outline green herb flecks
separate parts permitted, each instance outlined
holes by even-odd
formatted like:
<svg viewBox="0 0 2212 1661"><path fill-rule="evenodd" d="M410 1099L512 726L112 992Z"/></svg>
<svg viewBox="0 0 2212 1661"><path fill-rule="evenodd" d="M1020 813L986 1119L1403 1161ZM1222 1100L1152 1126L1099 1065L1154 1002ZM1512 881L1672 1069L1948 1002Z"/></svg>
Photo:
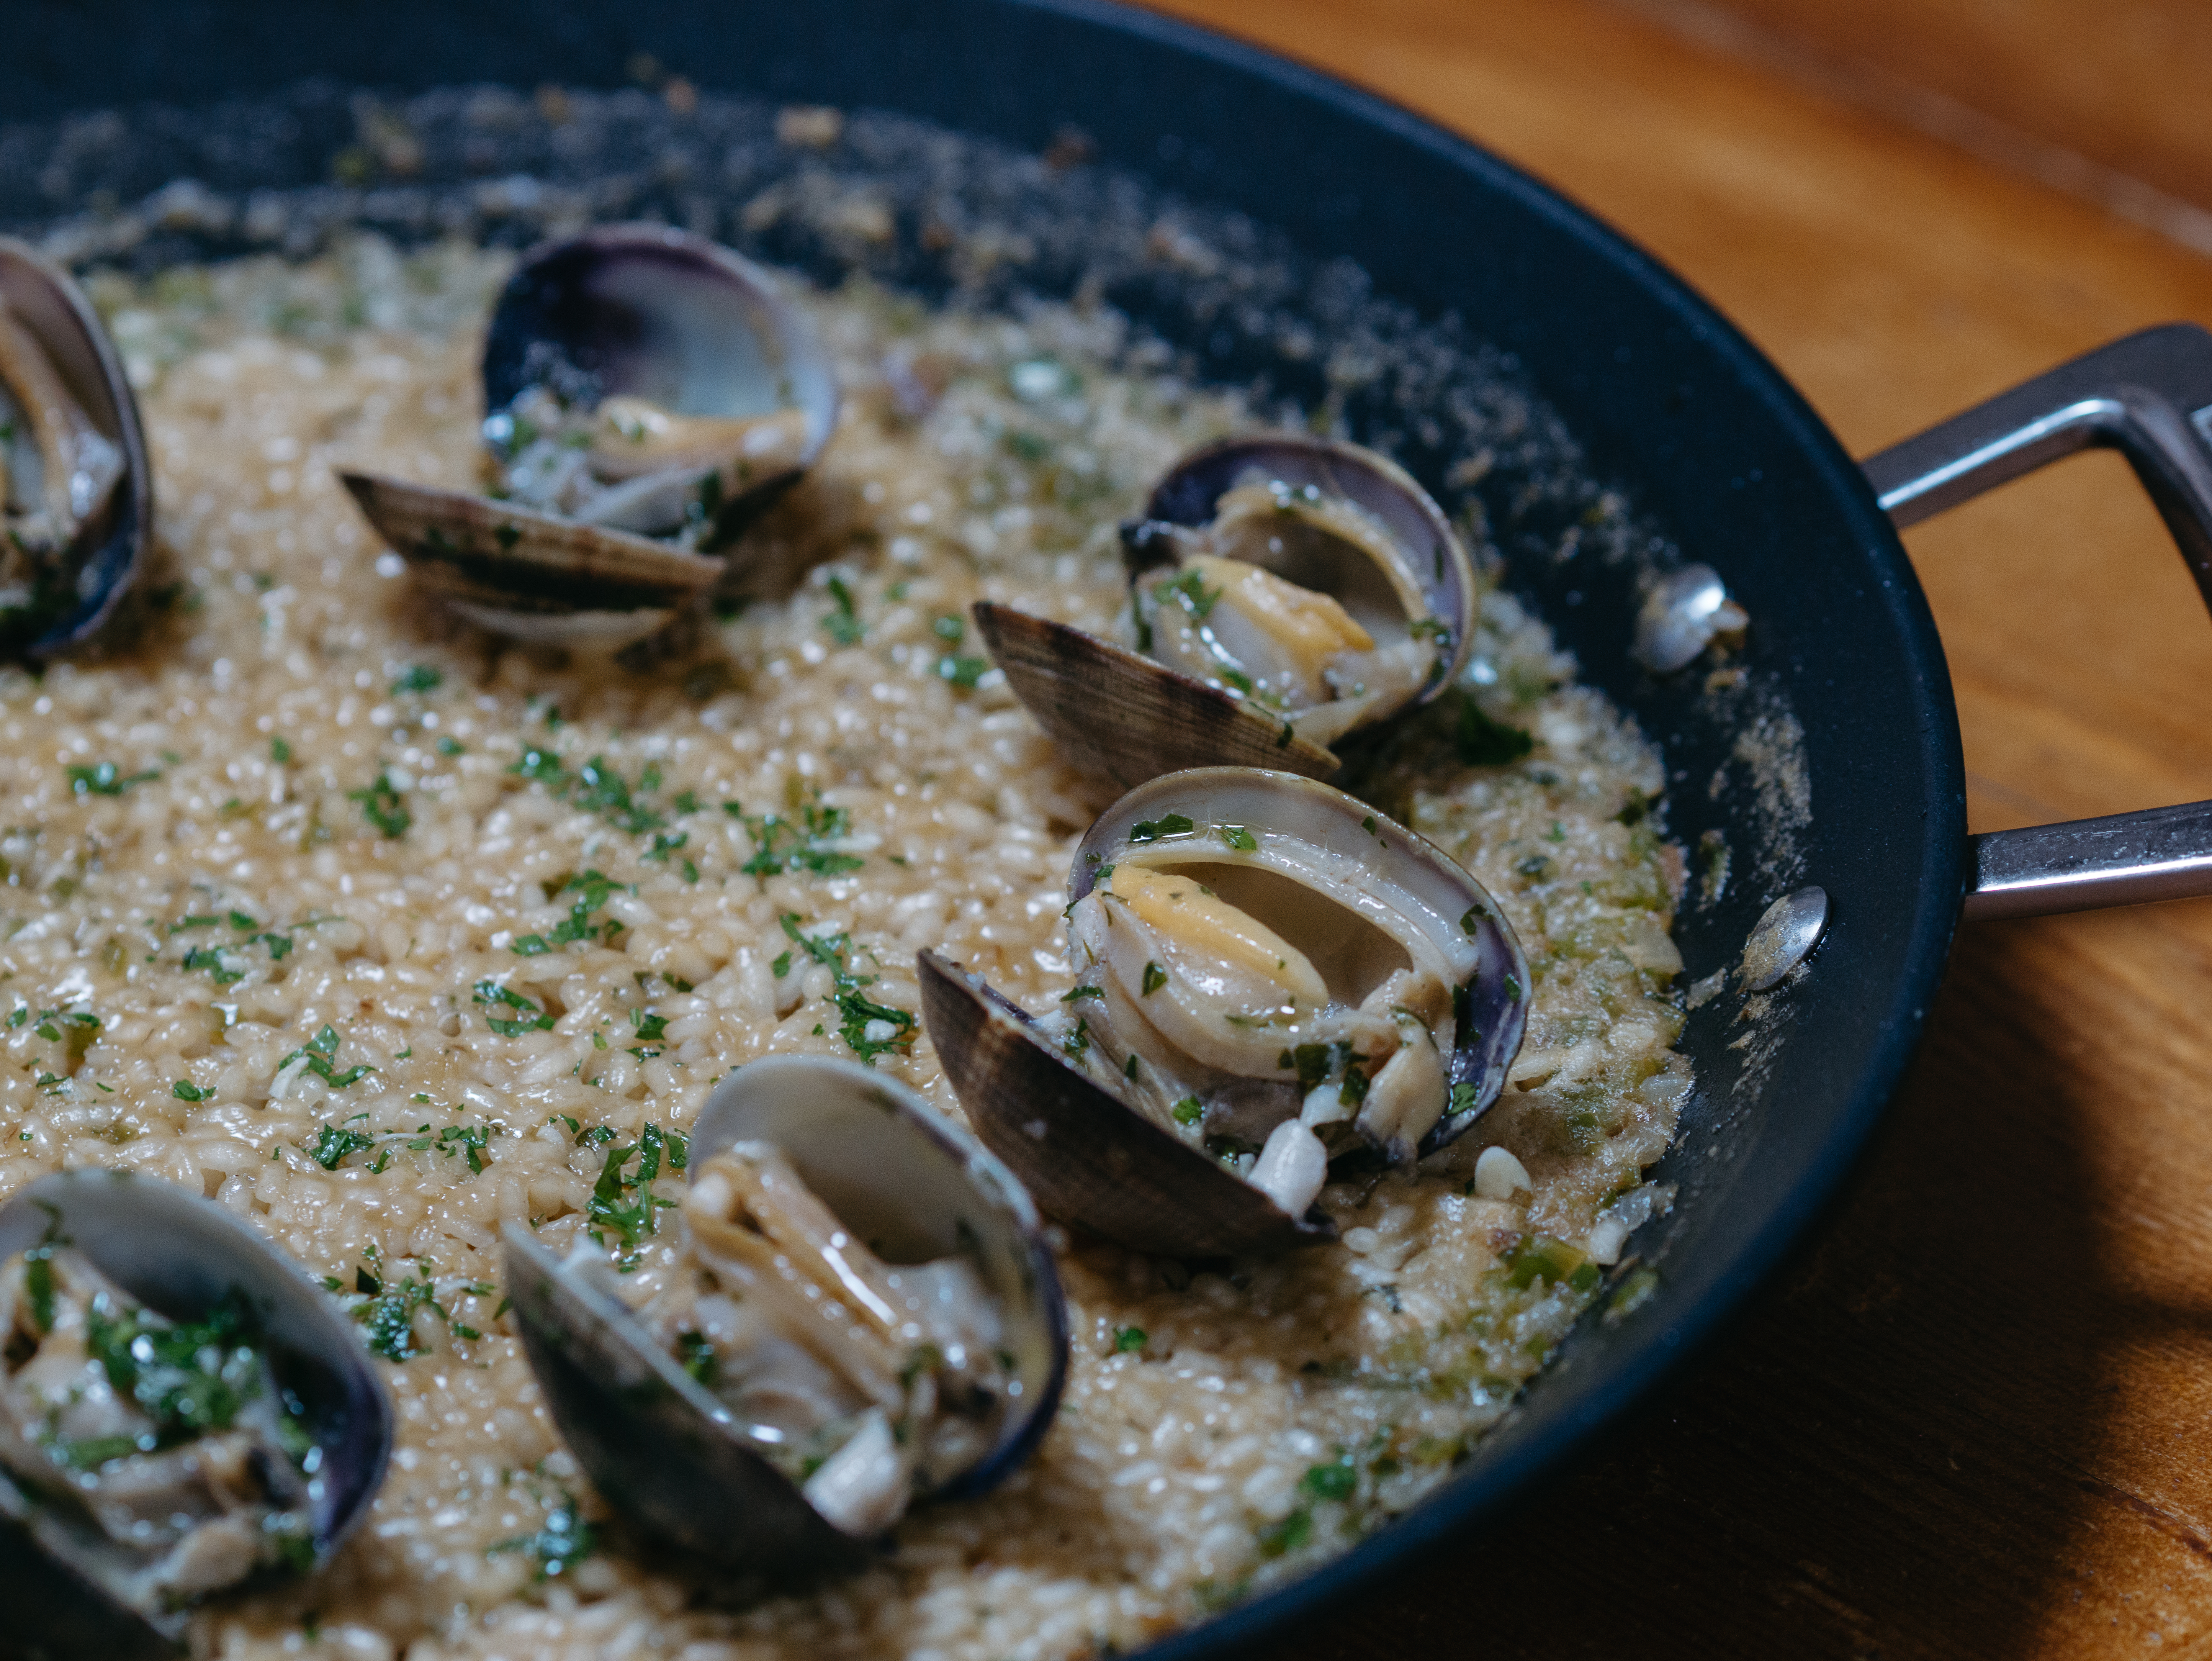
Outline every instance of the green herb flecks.
<svg viewBox="0 0 2212 1661"><path fill-rule="evenodd" d="M374 783L347 794L347 799L361 805L365 818L387 839L402 837L412 824L412 818L400 791L392 784L388 773L380 771Z"/></svg>
<svg viewBox="0 0 2212 1661"><path fill-rule="evenodd" d="M1496 721L1484 713L1471 696L1458 694L1458 707L1453 734L1454 747L1461 762L1471 766L1495 766L1509 764L1529 754L1534 744L1528 732Z"/></svg>
<svg viewBox="0 0 2212 1661"><path fill-rule="evenodd" d="M149 769L124 776L113 763L104 761L90 765L69 765L65 770L74 795L80 797L90 795L118 796L138 784L159 780L160 771Z"/></svg>
<svg viewBox="0 0 2212 1661"><path fill-rule="evenodd" d="M744 824L754 843L754 852L739 869L759 879L798 871L828 876L862 867L862 857L836 845L852 835L850 810L822 803L817 798L800 804L787 814L771 812L757 816L746 815L738 802L724 802L724 812Z"/></svg>
<svg viewBox="0 0 2212 1661"><path fill-rule="evenodd" d="M851 590L841 576L831 575L825 585L836 609L820 618L821 625L842 646L851 647L861 643L864 633Z"/></svg>
<svg viewBox="0 0 2212 1661"><path fill-rule="evenodd" d="M563 1491L556 1502L548 1504L544 1521L536 1533L505 1540L488 1548L490 1555L519 1552L527 1555L535 1564L534 1579L541 1582L566 1573L592 1554L598 1543L596 1530L579 1516L574 1500Z"/></svg>
<svg viewBox="0 0 2212 1661"><path fill-rule="evenodd" d="M681 1139L647 1124L637 1143L610 1147L586 1207L586 1229L596 1244L607 1250L610 1233L618 1239L619 1249L611 1253L617 1269L626 1272L636 1267L636 1254L643 1241L657 1231L657 1211L675 1207L676 1202L658 1196L651 1190L665 1158L672 1169L683 1168L676 1154L683 1149ZM625 1176L625 1168L634 1158L639 1162L636 1176Z"/></svg>
<svg viewBox="0 0 2212 1661"><path fill-rule="evenodd" d="M310 1157L325 1170L334 1170L350 1153L375 1147L375 1139L372 1136L325 1123L321 1127L313 1146L307 1150Z"/></svg>
<svg viewBox="0 0 2212 1661"><path fill-rule="evenodd" d="M1128 833L1131 843L1145 843L1189 835L1194 830L1194 822L1183 814L1170 813L1158 819L1138 822Z"/></svg>
<svg viewBox="0 0 2212 1661"><path fill-rule="evenodd" d="M73 1466L88 1470L125 1453L157 1451L231 1427L244 1407L260 1395L266 1378L256 1330L245 1299L234 1290L200 1319L172 1323L99 1293L85 1311L86 1354L101 1367L112 1389L134 1402L151 1422L151 1430L132 1437L103 1438L56 1447ZM298 1416L289 1399L279 1405L288 1419Z"/></svg>
<svg viewBox="0 0 2212 1661"><path fill-rule="evenodd" d="M831 998L841 1015L840 1035L854 1053L870 1064L884 1052L908 1053L917 1035L915 1016L906 1011L879 1003L866 996L863 989L875 983L875 977L855 973L848 963L852 943L846 933L810 934L801 931L799 914L787 912L779 919L785 934L813 960L831 969L834 979Z"/></svg>
<svg viewBox="0 0 2212 1661"><path fill-rule="evenodd" d="M1351 1455L1346 1453L1332 1462L1310 1467L1302 1478L1299 1486L1302 1492L1315 1500L1341 1502L1352 1498L1358 1489L1358 1472Z"/></svg>
<svg viewBox="0 0 2212 1661"><path fill-rule="evenodd" d="M980 679L993 666L989 658L949 654L939 657L935 663L934 672L939 678L962 690L974 690Z"/></svg>
<svg viewBox="0 0 2212 1661"><path fill-rule="evenodd" d="M548 788L557 798L572 800L628 832L640 835L665 827L665 816L641 798L659 788L659 767L648 764L635 787L631 786L603 755L595 755L572 772L550 748L532 745L508 772Z"/></svg>
<svg viewBox="0 0 2212 1661"><path fill-rule="evenodd" d="M340 1074L332 1066L341 1041L332 1026L325 1025L307 1043L288 1054L278 1064L279 1073L296 1062L304 1062L303 1071L321 1079L334 1090L346 1088L377 1070L374 1067L359 1063Z"/></svg>
<svg viewBox="0 0 2212 1661"><path fill-rule="evenodd" d="M529 998L489 978L478 981L472 989L473 1001L487 1009L484 1018L488 1029L501 1037L514 1037L535 1031L551 1031L556 1019ZM494 1013L502 1007L520 1012L518 1016L504 1017Z"/></svg>
<svg viewBox="0 0 2212 1661"><path fill-rule="evenodd" d="M1195 620L1205 621L1219 598L1223 590L1205 588L1198 570L1192 569L1174 579L1154 584L1152 590L1154 599L1161 605L1176 604Z"/></svg>

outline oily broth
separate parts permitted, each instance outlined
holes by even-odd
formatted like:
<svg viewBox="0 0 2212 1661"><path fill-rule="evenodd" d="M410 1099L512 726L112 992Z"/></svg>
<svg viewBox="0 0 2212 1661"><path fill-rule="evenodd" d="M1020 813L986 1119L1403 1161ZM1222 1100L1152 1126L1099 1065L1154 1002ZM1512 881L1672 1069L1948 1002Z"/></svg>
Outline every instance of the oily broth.
<svg viewBox="0 0 2212 1661"><path fill-rule="evenodd" d="M1020 319L924 313L863 283L805 297L840 357L847 417L820 466L753 534L762 566L797 587L714 616L646 665L560 660L463 629L417 597L333 483L338 464L459 486L475 481L477 330L507 259L456 243L405 256L368 237L314 262L258 259L102 284L98 294L139 383L162 503L163 561L134 630L103 657L0 680L0 780L13 793L0 981L26 1019L0 1031L0 1196L66 1165L130 1168L212 1194L361 1305L399 1409L399 1452L368 1524L317 1581L208 1608L196 1641L239 1658L286 1653L308 1628L358 1656L1054 1656L1133 1646L1312 1565L1431 1490L1535 1372L1604 1278L1581 1251L1600 1210L1665 1150L1688 1083L1669 934L1680 860L1631 805L1660 794L1659 756L1509 595L1489 594L1468 685L1488 714L1536 738L1521 761L1473 770L1416 739L1374 774L1373 790L1492 888L1530 952L1530 1037L1499 1107L1429 1165L1328 1190L1344 1243L1273 1262L1186 1267L1075 1240L1062 1253L1077 1333L1066 1401L1036 1460L995 1494L910 1515L878 1567L818 1592L717 1609L621 1539L552 1431L499 1302L498 1226L525 1220L557 1251L580 1236L610 1147L689 1124L714 1077L769 1052L848 1053L834 968L797 948L786 924L833 938L877 1003L914 1010L913 953L934 946L1039 1011L1071 983L1060 920L1075 841L1108 795L1053 751L954 623L983 596L1106 631L1124 600L1115 526L1182 449L1251 423L1236 398L1187 386L1109 309L1039 308ZM1474 1156L1496 1142L1520 1158L1534 1190L1492 1200L1473 1191ZM957 1116L926 1038L877 1062ZM45 1037L46 1009L96 1014L93 1042ZM327 1077L295 1056L327 1028ZM647 1240L642 1285L667 1269Z"/></svg>

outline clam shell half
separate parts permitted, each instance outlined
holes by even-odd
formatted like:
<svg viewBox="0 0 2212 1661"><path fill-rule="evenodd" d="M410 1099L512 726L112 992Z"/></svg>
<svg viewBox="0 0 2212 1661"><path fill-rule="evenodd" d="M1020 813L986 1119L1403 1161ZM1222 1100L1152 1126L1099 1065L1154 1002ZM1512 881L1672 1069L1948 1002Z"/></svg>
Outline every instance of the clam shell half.
<svg viewBox="0 0 2212 1661"><path fill-rule="evenodd" d="M1528 968L1510 927L1481 885L1428 842L1334 788L1291 773L1225 768L1194 770L1151 780L1109 806L1080 843L1067 887L1071 904L1092 891L1097 873L1134 844L1155 854L1187 842L1194 863L1244 864L1301 882L1388 932L1419 929L1457 970L1457 1035L1444 1069L1448 1108L1407 1153L1429 1153L1463 1133L1496 1100L1525 1027ZM1064 1058L1056 1042L1017 1006L934 952L923 952L919 965L924 1019L948 1076L979 1136L1027 1183L1047 1210L1139 1250L1188 1257L1273 1252L1334 1238L1334 1226L1316 1211L1297 1218L1195 1146L1148 1119ZM1249 850L1219 837L1223 828L1267 828L1282 837L1245 837Z"/></svg>
<svg viewBox="0 0 2212 1661"><path fill-rule="evenodd" d="M588 645L611 648L646 637L666 625L689 600L719 582L727 570L723 562L649 538L528 509L485 496L425 486L374 474L342 471L339 479L387 544L408 561L416 578L469 622L495 632L553 645Z"/></svg>
<svg viewBox="0 0 2212 1661"><path fill-rule="evenodd" d="M1068 1338L1065 1300L1033 1202L1010 1171L905 1086L856 1063L818 1056L775 1056L749 1063L713 1092L690 1137L690 1169L741 1140L775 1142L816 1196L890 1260L915 1262L967 1253L1001 1311L1016 1400L994 1445L975 1463L921 1498L954 1499L988 1491L1030 1456L1052 1421L1064 1383ZM616 1291L612 1270L588 1253L557 1261L523 1228L507 1228L507 1286L526 1349L556 1423L606 1500L636 1525L703 1567L777 1579L849 1571L867 1561L870 1542L841 1533L734 1433L730 1411L655 1344Z"/></svg>
<svg viewBox="0 0 2212 1661"><path fill-rule="evenodd" d="M1081 629L988 601L973 606L974 621L1012 688L1042 726L1076 758L1125 786L1188 768L1241 764L1328 778L1340 771L1343 759L1331 749L1302 736L1283 715ZM1479 596L1471 558L1437 503L1409 474L1386 458L1358 446L1294 433L1227 438L1188 454L1154 487L1138 526L1125 528L1133 583L1144 581L1166 555L1146 527L1206 526L1223 495L1253 477L1352 503L1386 532L1394 566L1386 587L1402 596L1419 594L1430 618L1449 630L1449 641L1411 703L1431 699L1461 671L1470 648ZM1362 714L1352 731L1386 721L1407 705L1399 700ZM1338 587L1306 573L1283 573L1328 591ZM1365 621L1385 621L1392 606L1382 601ZM1344 593L1355 612L1366 609L1361 599Z"/></svg>
<svg viewBox="0 0 2212 1661"><path fill-rule="evenodd" d="M317 1561L325 1561L362 1518L383 1478L395 1434L392 1408L356 1326L298 1269L253 1229L216 1204L170 1184L118 1172L82 1171L42 1177L0 1208L0 1262L36 1245L54 1227L124 1292L152 1311L178 1321L203 1317L232 1291L244 1295L257 1317L277 1379L304 1404L307 1427L324 1457L309 1487ZM104 1584L106 1541L37 1500L0 1472L0 1584L9 1587L8 1652L112 1658L175 1657L188 1617L182 1610L141 1610L121 1603Z"/></svg>
<svg viewBox="0 0 2212 1661"><path fill-rule="evenodd" d="M818 458L836 425L839 399L832 359L811 323L761 267L713 241L661 224L632 223L598 227L526 251L496 301L488 329L481 374L485 411L496 415L553 370L582 376L600 399L628 394L684 416L747 418L795 407L805 417L806 429L794 465L726 492L712 540L718 545L733 538Z"/></svg>
<svg viewBox="0 0 2212 1661"><path fill-rule="evenodd" d="M70 277L20 240L0 237L0 302L45 356L93 428L120 453L123 472L104 508L86 523L68 554L59 592L49 604L0 617L0 647L39 657L53 655L88 639L107 621L142 568L155 514L153 477L137 405L115 349L88 298Z"/></svg>

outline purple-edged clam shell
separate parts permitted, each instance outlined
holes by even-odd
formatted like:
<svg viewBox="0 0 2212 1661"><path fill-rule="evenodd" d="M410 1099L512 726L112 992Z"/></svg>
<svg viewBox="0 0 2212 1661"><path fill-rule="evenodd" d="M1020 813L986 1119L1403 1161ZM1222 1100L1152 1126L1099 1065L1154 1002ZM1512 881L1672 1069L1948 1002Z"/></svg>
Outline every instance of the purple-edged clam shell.
<svg viewBox="0 0 2212 1661"><path fill-rule="evenodd" d="M915 1262L966 1253L1000 1311L1015 1400L993 1448L921 1500L964 1498L996 1486L1033 1452L1053 1419L1065 1380L1068 1340L1066 1305L1034 1203L1007 1167L902 1085L857 1063L819 1056L769 1056L737 1069L712 1093L690 1135L690 1169L740 1140L775 1143L811 1190L890 1261ZM605 1497L632 1523L699 1565L766 1579L849 1571L866 1561L870 1542L842 1533L815 1512L796 1488L737 1436L730 1411L657 1346L615 1292L611 1272L588 1256L558 1262L523 1229L507 1229L508 1291L532 1363L556 1423Z"/></svg>

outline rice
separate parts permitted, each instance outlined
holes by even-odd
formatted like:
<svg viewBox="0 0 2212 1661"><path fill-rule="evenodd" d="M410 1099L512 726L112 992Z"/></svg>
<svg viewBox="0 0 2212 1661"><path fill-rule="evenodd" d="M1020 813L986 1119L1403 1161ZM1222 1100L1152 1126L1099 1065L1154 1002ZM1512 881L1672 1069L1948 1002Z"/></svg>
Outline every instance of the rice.
<svg viewBox="0 0 2212 1661"><path fill-rule="evenodd" d="M996 1494L912 1513L877 1567L847 1581L734 1609L660 1573L615 1530L546 1418L501 1303L498 1228L525 1220L557 1252L577 1239L609 1149L688 1125L715 1079L765 1053L849 1053L830 970L793 947L793 931L846 934L878 1003L915 1009L914 953L934 946L1040 1011L1071 981L1060 924L1074 842L1109 795L1047 744L957 622L983 596L1106 630L1123 593L1115 526L1181 450L1251 423L1236 397L1187 385L1110 310L1039 307L1018 320L939 315L860 282L805 298L840 358L848 413L821 465L751 535L763 596L703 617L646 660L568 661L466 630L418 598L333 482L339 464L457 485L474 482L477 332L507 258L456 244L405 256L366 236L308 265L258 259L96 287L139 390L158 474L163 551L137 613L104 656L0 678L0 782L18 805L4 834L0 1196L63 1167L126 1168L200 1190L258 1225L359 1314L398 1407L398 1451L368 1522L317 1579L204 1609L194 1640L208 1654L275 1657L314 1639L344 1657L1053 1657L1133 1648L1333 1555L1442 1482L1597 1295L1627 1223L1665 1207L1640 1174L1667 1147L1687 1083L1669 932L1681 865L1647 811L1664 783L1659 756L1507 594L1491 593L1466 685L1476 709L1533 745L1522 757L1470 767L1439 721L1415 722L1368 788L1491 885L1522 935L1534 971L1528 1041L1500 1106L1427 1166L1327 1190L1344 1243L1276 1261L1190 1266L1062 1241L1076 1340L1067 1397L1039 1456ZM958 1116L926 1038L876 1062ZM1534 1191L1480 1198L1473 1167L1492 1144L1519 1158Z"/></svg>

